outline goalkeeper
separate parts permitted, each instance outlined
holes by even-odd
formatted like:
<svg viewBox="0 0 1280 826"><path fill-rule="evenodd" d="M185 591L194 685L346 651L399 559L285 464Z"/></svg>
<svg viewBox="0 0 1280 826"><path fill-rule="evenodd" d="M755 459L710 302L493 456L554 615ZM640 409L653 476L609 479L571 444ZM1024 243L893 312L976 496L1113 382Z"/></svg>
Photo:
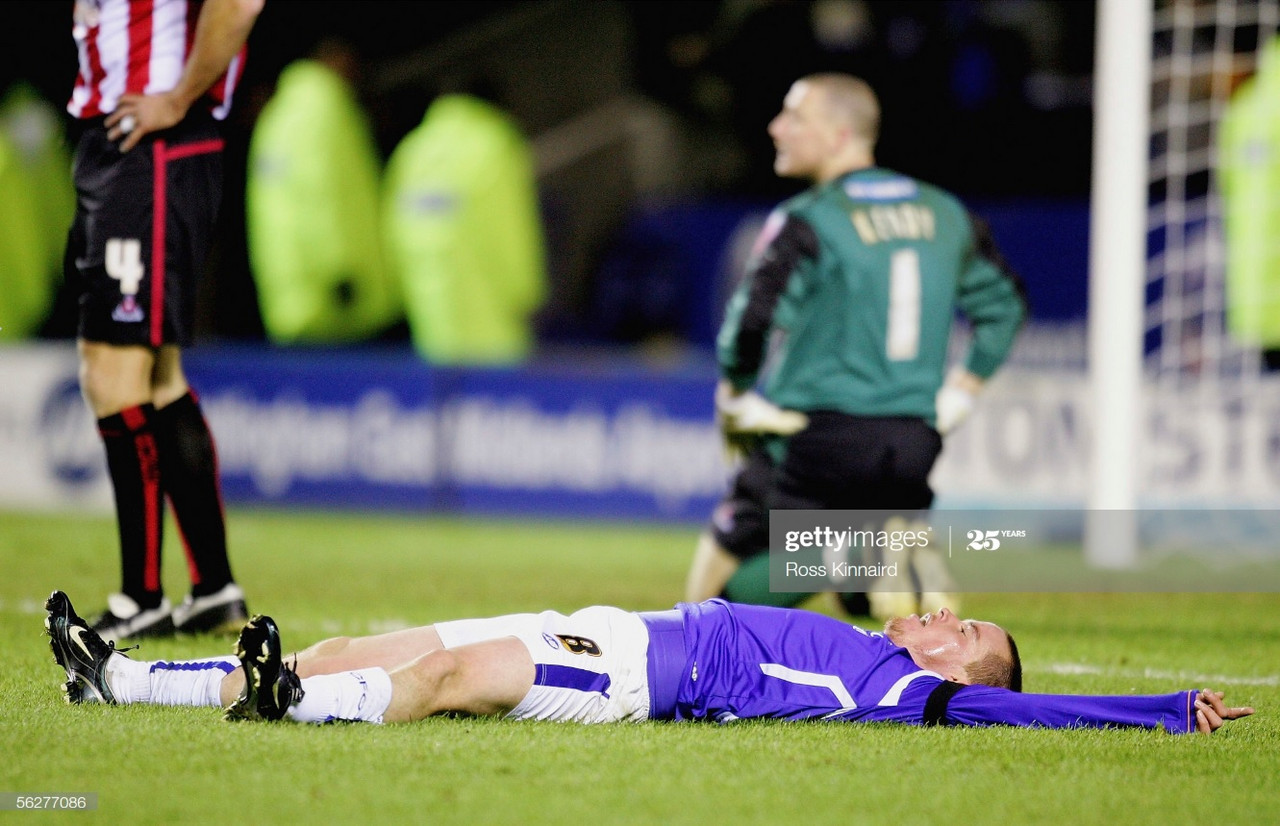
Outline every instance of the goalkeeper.
<svg viewBox="0 0 1280 826"><path fill-rule="evenodd" d="M746 454L734 481L700 539L685 590L691 602L719 595L738 602L795 605L810 595L769 592L768 519L770 509L830 509L917 512L930 508L934 496L927 480L947 433L965 417L985 382L1005 360L1027 311L1022 284L1004 263L985 227L951 193L875 164L873 152L880 120L878 99L866 82L845 74L816 74L797 80L768 129L776 148L775 173L810 181L814 186L778 207L769 217L753 250L746 274L731 299L716 343L722 378L716 393L717 418L729 445ZM840 594L847 611L882 618L956 602L943 561L917 554L893 581L879 581L866 593ZM952 319L958 308L973 326L972 343L964 359L943 381Z"/></svg>

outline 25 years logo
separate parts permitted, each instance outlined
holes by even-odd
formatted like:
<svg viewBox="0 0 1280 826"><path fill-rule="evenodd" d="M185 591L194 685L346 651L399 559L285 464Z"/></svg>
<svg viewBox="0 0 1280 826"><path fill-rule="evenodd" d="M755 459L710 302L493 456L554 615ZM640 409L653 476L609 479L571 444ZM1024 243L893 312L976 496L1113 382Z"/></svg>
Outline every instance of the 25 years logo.
<svg viewBox="0 0 1280 826"><path fill-rule="evenodd" d="M1001 548L1001 538L1026 538L1026 530L970 530L966 532L966 550L985 551L994 551Z"/></svg>

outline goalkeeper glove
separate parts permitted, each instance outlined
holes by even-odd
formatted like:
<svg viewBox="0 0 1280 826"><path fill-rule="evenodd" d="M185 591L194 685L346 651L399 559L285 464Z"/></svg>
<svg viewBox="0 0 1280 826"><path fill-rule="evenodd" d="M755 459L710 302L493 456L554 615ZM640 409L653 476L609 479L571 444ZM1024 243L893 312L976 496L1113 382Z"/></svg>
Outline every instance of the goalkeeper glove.
<svg viewBox="0 0 1280 826"><path fill-rule="evenodd" d="M717 387L715 395L716 419L725 442L727 454L732 458L745 454L760 436L765 434L791 435L807 427L809 418L803 413L781 408L754 391L737 392L728 381L721 381Z"/></svg>
<svg viewBox="0 0 1280 826"><path fill-rule="evenodd" d="M945 436L961 424L972 412L976 404L977 395L982 389L983 381L980 377L962 368L957 367L952 370L935 396L936 431Z"/></svg>

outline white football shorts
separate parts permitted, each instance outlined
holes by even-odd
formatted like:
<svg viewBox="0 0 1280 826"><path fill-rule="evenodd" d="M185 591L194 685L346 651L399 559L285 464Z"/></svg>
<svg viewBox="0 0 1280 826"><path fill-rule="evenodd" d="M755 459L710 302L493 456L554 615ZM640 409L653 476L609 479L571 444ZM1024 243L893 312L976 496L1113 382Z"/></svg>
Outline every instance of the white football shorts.
<svg viewBox="0 0 1280 826"><path fill-rule="evenodd" d="M535 666L534 684L523 700L506 716L510 718L596 723L646 720L649 715L650 698L647 669L648 629L636 614L613 607L597 606L580 610L568 616L553 611L508 615L492 618L440 622L434 626L446 648L515 635L527 647Z"/></svg>

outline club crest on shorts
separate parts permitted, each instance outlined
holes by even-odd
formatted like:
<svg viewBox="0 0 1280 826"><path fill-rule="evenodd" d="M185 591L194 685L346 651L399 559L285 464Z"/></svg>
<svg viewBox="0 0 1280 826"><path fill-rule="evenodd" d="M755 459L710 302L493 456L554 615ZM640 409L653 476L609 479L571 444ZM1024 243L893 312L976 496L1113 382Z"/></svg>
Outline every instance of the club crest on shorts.
<svg viewBox="0 0 1280 826"><path fill-rule="evenodd" d="M113 310L111 315L113 320L119 322L139 322L143 320L144 316L143 312L137 303L135 295L125 295L120 302Z"/></svg>
<svg viewBox="0 0 1280 826"><path fill-rule="evenodd" d="M121 300L112 313L112 320L119 322L141 322L145 314L136 299L145 270L141 258L141 243L138 239L112 238L106 241L104 267L110 277L120 282Z"/></svg>
<svg viewBox="0 0 1280 826"><path fill-rule="evenodd" d="M721 502L715 508L712 514L711 521L715 528L721 532L727 534L732 533L736 523L736 513L733 503L729 502Z"/></svg>

